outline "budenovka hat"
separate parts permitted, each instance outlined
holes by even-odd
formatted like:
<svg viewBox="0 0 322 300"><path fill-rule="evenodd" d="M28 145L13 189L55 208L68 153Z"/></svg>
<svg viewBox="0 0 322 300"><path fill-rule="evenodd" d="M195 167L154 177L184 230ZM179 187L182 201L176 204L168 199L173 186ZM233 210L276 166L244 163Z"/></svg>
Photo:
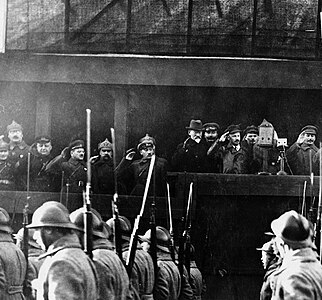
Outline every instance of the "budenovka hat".
<svg viewBox="0 0 322 300"><path fill-rule="evenodd" d="M306 218L295 211L291 210L282 214L279 218L272 221L271 226L273 232L276 236L281 238L284 242L293 248L315 247L312 241L312 236L313 232L309 222Z"/></svg>
<svg viewBox="0 0 322 300"><path fill-rule="evenodd" d="M192 119L190 122L189 126L187 127L186 128L186 129L191 130L200 131L204 131L203 124L202 126L202 122L203 121L199 120Z"/></svg>
<svg viewBox="0 0 322 300"><path fill-rule="evenodd" d="M312 125L308 125L306 126L301 129L301 133L304 133L317 135L318 130L316 126Z"/></svg>
<svg viewBox="0 0 322 300"><path fill-rule="evenodd" d="M144 146L149 146L154 147L156 145L155 140L155 139L147 134L142 138L140 139L138 144L137 149L139 150Z"/></svg>
<svg viewBox="0 0 322 300"><path fill-rule="evenodd" d="M259 130L257 126L253 125L250 125L249 127L248 125L244 131L244 135L248 134L249 133L253 133L258 135L259 134Z"/></svg>
<svg viewBox="0 0 322 300"><path fill-rule="evenodd" d="M112 143L106 138L104 141L98 144L98 150L102 149L103 148L110 149L111 151L113 146Z"/></svg>
<svg viewBox="0 0 322 300"><path fill-rule="evenodd" d="M157 243L156 247L161 250L167 253L170 253L169 246L171 236L170 235L167 229L161 226L157 226L156 229L156 237ZM139 239L143 242L151 243L151 229L149 229L143 236L139 236Z"/></svg>
<svg viewBox="0 0 322 300"><path fill-rule="evenodd" d="M22 126L13 120L11 124L7 126L7 132L11 131L12 130L18 130L22 131L23 130Z"/></svg>

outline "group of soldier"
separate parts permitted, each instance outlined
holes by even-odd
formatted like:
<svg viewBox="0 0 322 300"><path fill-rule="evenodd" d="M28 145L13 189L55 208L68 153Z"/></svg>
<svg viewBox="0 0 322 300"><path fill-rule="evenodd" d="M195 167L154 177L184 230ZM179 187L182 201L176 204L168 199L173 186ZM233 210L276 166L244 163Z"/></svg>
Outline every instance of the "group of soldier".
<svg viewBox="0 0 322 300"><path fill-rule="evenodd" d="M147 300L160 299L174 300L179 299L200 299L203 288L202 276L193 259L194 247L190 247L190 264L188 270L183 264L181 273L177 256L172 257L170 244L171 236L167 229L156 225L155 232L156 261L151 254L152 240L151 228L143 235L138 237L134 252L130 242L132 227L130 221L124 216L118 216L119 230L115 229L115 219L111 218L105 222L96 210L91 209L92 217L90 222L91 232L91 250L88 246L88 234L84 217L86 210L83 206L70 213L64 205L55 201L47 201L35 210L31 223L12 236L9 214L0 207L0 258L1 262L0 279L0 298L5 300L16 299L85 299L113 299L118 300L143 299ZM117 254L116 247L116 237L117 233L121 244L121 251ZM14 245L13 236L17 240Z"/></svg>
<svg viewBox="0 0 322 300"><path fill-rule="evenodd" d="M302 215L293 210L286 212L276 219L271 222L271 226L272 232L266 232L270 239L260 248L256 248L262 252L262 260L263 266L266 272L264 278L260 294L260 300L302 299L322 299L322 270L321 259L318 254L318 250L314 242L318 237L312 223Z"/></svg>

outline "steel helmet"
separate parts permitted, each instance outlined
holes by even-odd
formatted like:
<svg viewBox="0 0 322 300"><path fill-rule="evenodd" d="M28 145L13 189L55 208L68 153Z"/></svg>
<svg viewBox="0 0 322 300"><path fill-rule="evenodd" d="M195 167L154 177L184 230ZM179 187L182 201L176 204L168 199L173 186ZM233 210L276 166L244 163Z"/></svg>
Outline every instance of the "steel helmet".
<svg viewBox="0 0 322 300"><path fill-rule="evenodd" d="M10 225L10 217L8 213L4 208L0 208L0 231L8 233L12 233L12 229Z"/></svg>
<svg viewBox="0 0 322 300"><path fill-rule="evenodd" d="M119 216L118 219L119 219L120 227L120 232L122 236L122 238L128 238L130 235L132 231L132 227L130 222L127 218L123 216ZM111 218L110 219L106 221L106 223L111 229L112 234L114 234L114 220L115 219Z"/></svg>
<svg viewBox="0 0 322 300"><path fill-rule="evenodd" d="M157 248L165 252L170 253L169 246L170 241L171 237L169 231L165 228L161 226L157 226L156 229L156 236ZM150 229L143 235L145 236L139 236L140 240L143 242L151 243L151 229Z"/></svg>
<svg viewBox="0 0 322 300"><path fill-rule="evenodd" d="M35 210L33 215L31 224L26 227L30 228L51 227L66 228L80 230L77 226L71 222L67 208L60 203L55 201L50 201L45 203Z"/></svg>
<svg viewBox="0 0 322 300"><path fill-rule="evenodd" d="M106 238L106 236L103 232L103 222L100 215L95 209L91 209L92 215L92 227L93 235L102 238ZM75 224L78 227L80 231L84 231L84 214L87 210L83 207L72 212L70 215L71 222Z"/></svg>

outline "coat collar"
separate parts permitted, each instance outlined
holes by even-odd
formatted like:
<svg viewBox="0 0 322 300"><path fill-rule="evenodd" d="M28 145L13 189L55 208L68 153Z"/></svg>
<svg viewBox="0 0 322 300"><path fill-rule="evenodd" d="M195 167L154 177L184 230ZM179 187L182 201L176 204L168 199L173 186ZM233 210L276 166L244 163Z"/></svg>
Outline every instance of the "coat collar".
<svg viewBox="0 0 322 300"><path fill-rule="evenodd" d="M9 145L9 150L11 151L15 149L16 148L20 148L18 149L22 150L28 147L28 146L23 139L20 143L11 142L10 140Z"/></svg>
<svg viewBox="0 0 322 300"><path fill-rule="evenodd" d="M77 248L81 249L81 247L78 236L77 237L76 233L72 233L62 237L56 241L51 245L49 247L46 253L45 253L38 258L40 259L45 258L45 257L54 255L61 250L68 248Z"/></svg>

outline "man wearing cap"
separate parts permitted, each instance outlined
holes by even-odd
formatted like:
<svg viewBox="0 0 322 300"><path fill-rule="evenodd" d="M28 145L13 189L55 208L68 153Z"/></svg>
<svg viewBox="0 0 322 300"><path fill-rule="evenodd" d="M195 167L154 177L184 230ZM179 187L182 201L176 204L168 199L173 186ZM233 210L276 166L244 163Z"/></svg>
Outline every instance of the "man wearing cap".
<svg viewBox="0 0 322 300"><path fill-rule="evenodd" d="M207 156L206 160L207 160L206 164L207 172L212 173L220 173L221 168L222 170L221 162L218 156L216 156L208 155L208 150L210 155L212 150L211 150L218 142L219 137L218 133L220 129L220 126L216 123L205 123L203 126L205 143L207 146Z"/></svg>
<svg viewBox="0 0 322 300"><path fill-rule="evenodd" d="M37 300L46 299L77 299L82 300L97 299L97 277L94 264L82 249L80 242L75 230L80 230L77 226L72 223L69 217L68 209L58 202L50 201L37 208L33 215L31 224L27 228L36 228L35 237L37 242L45 247L46 253L38 259L45 259L40 269L38 279L32 283L37 292Z"/></svg>
<svg viewBox="0 0 322 300"><path fill-rule="evenodd" d="M313 156L317 153L318 149L314 143L316 139L317 131L317 127L311 125L307 125L301 129L301 132L297 140L286 152L286 156L288 164L290 168L290 173L294 175L310 175L313 171L314 168L313 163Z"/></svg>
<svg viewBox="0 0 322 300"><path fill-rule="evenodd" d="M53 158L51 154L52 148L51 137L44 135L36 138L34 143L30 146L30 187L29 187L31 191L37 191L46 192L55 191L53 179L45 170L47 165ZM28 157L26 156L18 161L16 165L17 171L20 175L20 179L21 188L25 190L27 185L27 179Z"/></svg>
<svg viewBox="0 0 322 300"><path fill-rule="evenodd" d="M241 142L241 147L244 149L246 157L245 166L246 168L245 173L250 174L255 174L253 158L254 154L253 148L256 143L258 142L259 136L259 131L258 127L254 125L250 125L249 127L248 125L244 131L244 136Z"/></svg>
<svg viewBox="0 0 322 300"><path fill-rule="evenodd" d="M146 252L142 248L138 242L134 257L133 266L131 270L127 270L130 278L131 285L136 293L139 294L140 299L153 300L153 291L155 280L154 265L151 256ZM121 239L122 245L122 250L123 260L126 262L129 255L130 238L132 231L132 227L130 222L127 218L123 216L119 216L120 230ZM108 220L107 219L106 223L111 229L112 234L109 237L110 242L114 244L114 219L112 218Z"/></svg>
<svg viewBox="0 0 322 300"><path fill-rule="evenodd" d="M7 126L7 130L9 141L9 159L12 160L13 164L14 164L20 159L21 159L26 156L29 150L29 146L27 145L23 139L23 130L22 126L14 121L13 120L11 124Z"/></svg>
<svg viewBox="0 0 322 300"><path fill-rule="evenodd" d="M171 163L173 171L179 171L196 172L203 173L208 171L206 166L207 162L207 146L202 138L204 129L201 120L192 119L188 127L185 128L188 130L188 138L184 142L179 144L172 158Z"/></svg>
<svg viewBox="0 0 322 300"><path fill-rule="evenodd" d="M49 162L46 167L46 172L52 176L56 178L60 175L62 179L64 186L60 188L68 193L75 193L81 194L85 188L87 179L87 169L85 161L84 163L85 151L84 140L76 140L71 142L69 146L63 149L62 153ZM73 210L82 206L82 197L77 197L70 203L68 209Z"/></svg>
<svg viewBox="0 0 322 300"><path fill-rule="evenodd" d="M214 147L209 151L208 155L221 158L222 164L222 173L227 174L241 174L246 172L246 155L245 150L241 147L240 143L241 135L241 130L239 125L229 125Z"/></svg>
<svg viewBox="0 0 322 300"><path fill-rule="evenodd" d="M124 266L122 262L115 252L112 249L107 239L109 234L104 230L103 221L100 215L96 210L92 209L92 221L93 259L98 275L99 299L126 300L129 293L129 280ZM86 211L84 208L79 208L70 214L71 221L82 230L78 231L81 242L84 248L84 215Z"/></svg>
<svg viewBox="0 0 322 300"><path fill-rule="evenodd" d="M10 226L10 218L8 212L4 209L0 207L0 299L15 300L24 299L23 292L23 284L25 279L27 268L26 260L22 251L15 245L11 236L12 230Z"/></svg>
<svg viewBox="0 0 322 300"><path fill-rule="evenodd" d="M279 241L279 246L283 261L279 269L275 274L277 276L276 285L273 289L273 294L272 299L276 300L281 299L322 299L322 267L317 258L317 254L313 249L315 246L312 241L313 232L309 221L303 216L292 210L282 214L279 218L272 221L271 228Z"/></svg>
<svg viewBox="0 0 322 300"><path fill-rule="evenodd" d="M274 247L275 243L274 239L272 239L268 242L264 243L262 247L260 248L256 248L256 250L258 250L262 252L261 260L265 271L265 275L264 275L262 287L260 293L260 300L270 300L272 296L272 292L271 283L272 281L275 282L275 274L277 270L278 270L280 266L282 261L281 260L275 253Z"/></svg>
<svg viewBox="0 0 322 300"><path fill-rule="evenodd" d="M155 300L161 300L194 299L192 290L187 277L187 273L185 273L181 276L178 268L174 261L172 260L169 247L171 238L170 234L166 228L157 225L156 230L156 238L157 258L157 262L158 268L154 290L153 294ZM151 230L148 230L144 235L139 237L142 243L142 245L145 251L149 252L151 241Z"/></svg>
<svg viewBox="0 0 322 300"><path fill-rule="evenodd" d="M118 169L118 175L120 179L127 188L128 192L132 195L143 196L147 180L148 174L149 169L152 157L155 155L155 161L153 169L153 178L151 178L150 186L149 190L151 195L155 192L156 196L165 196L166 190L166 179L168 167L168 163L166 159L156 156L156 143L154 138L146 134L147 135L140 139L137 148L142 158L134 161L126 168L119 166ZM121 161L120 165L124 164ZM155 189L154 186L154 181L155 183Z"/></svg>
<svg viewBox="0 0 322 300"><path fill-rule="evenodd" d="M15 174L16 174L14 166L10 160L9 157L9 145L4 141L3 140L3 136L0 136L0 190L15 190L16 188L16 183Z"/></svg>

